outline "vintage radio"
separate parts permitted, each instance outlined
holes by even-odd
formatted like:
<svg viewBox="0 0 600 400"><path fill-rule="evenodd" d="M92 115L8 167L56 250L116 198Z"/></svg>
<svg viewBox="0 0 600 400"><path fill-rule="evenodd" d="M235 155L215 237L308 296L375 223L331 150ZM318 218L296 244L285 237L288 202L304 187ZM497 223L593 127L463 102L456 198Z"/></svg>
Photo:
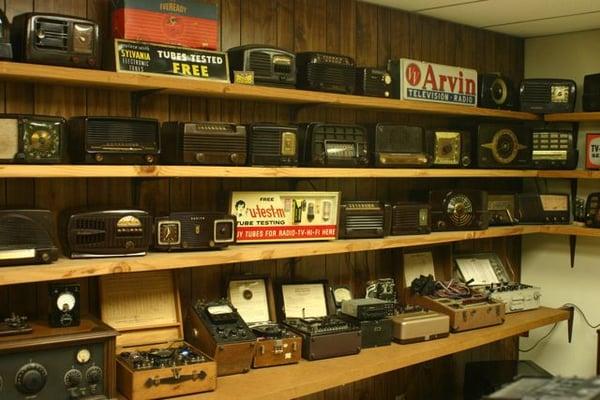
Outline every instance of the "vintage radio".
<svg viewBox="0 0 600 400"><path fill-rule="evenodd" d="M82 320L80 326L64 328L50 328L46 322L29 322L33 331L15 336L0 337L0 381L2 385L1 398L6 399L87 399L108 400L117 396L114 373L115 355L115 338L118 333L100 321L89 317Z"/></svg>
<svg viewBox="0 0 600 400"><path fill-rule="evenodd" d="M431 226L433 231L479 230L487 229L489 222L489 213L487 210L487 192L478 190L461 190L451 191L438 190L429 192L429 202L431 206Z"/></svg>
<svg viewBox="0 0 600 400"><path fill-rule="evenodd" d="M66 137L65 120L59 117L28 115L1 115L0 120L0 140L3 144L0 148L0 163L18 163L35 164L64 163L66 153Z"/></svg>
<svg viewBox="0 0 600 400"><path fill-rule="evenodd" d="M571 213L569 195L565 194L537 194L527 193L518 195L518 218L521 224L570 224Z"/></svg>
<svg viewBox="0 0 600 400"><path fill-rule="evenodd" d="M585 205L585 214L584 221L586 226L594 228L600 228L600 192L590 193L587 199Z"/></svg>
<svg viewBox="0 0 600 400"><path fill-rule="evenodd" d="M155 226L154 233L155 237L154 244L155 249L168 251L183 250L190 251L223 248L235 242L235 230L236 220L234 216L216 212L173 212L168 217L155 218Z"/></svg>
<svg viewBox="0 0 600 400"><path fill-rule="evenodd" d="M582 99L582 107L583 111L588 112L600 111L600 73L595 74L591 74L584 77L584 91Z"/></svg>
<svg viewBox="0 0 600 400"><path fill-rule="evenodd" d="M210 302L197 301L188 314L188 320L185 325L186 333L186 339L214 359L217 364L217 375L222 376L249 372L256 352L257 338L241 317L236 308L227 299L222 299Z"/></svg>
<svg viewBox="0 0 600 400"><path fill-rule="evenodd" d="M521 111L544 114L549 113L566 113L574 111L576 98L576 84L574 81L565 79L525 79L521 82L520 89L520 105Z"/></svg>
<svg viewBox="0 0 600 400"><path fill-rule="evenodd" d="M513 193L509 194L498 194L488 193L487 204L487 209L489 213L489 225L492 226L515 225L519 222L517 218L517 204L516 206L517 195Z"/></svg>
<svg viewBox="0 0 600 400"><path fill-rule="evenodd" d="M387 71L373 68L361 67L356 69L356 94L365 96L389 98L391 96L392 86L392 77Z"/></svg>
<svg viewBox="0 0 600 400"><path fill-rule="evenodd" d="M600 134L594 133L587 133L586 136L586 169L600 169Z"/></svg>
<svg viewBox="0 0 600 400"><path fill-rule="evenodd" d="M302 337L302 357L308 360L316 360L360 353L361 345L361 331L359 327L335 315L335 307L327 281L313 282L283 283L278 293L278 306L279 318L288 328Z"/></svg>
<svg viewBox="0 0 600 400"><path fill-rule="evenodd" d="M70 215L66 214L63 219L64 235L66 239L65 254L72 258L86 258L128 256L140 256L145 255L149 248L152 240L152 218L147 212L138 210L108 210L104 211L79 212Z"/></svg>
<svg viewBox="0 0 600 400"><path fill-rule="evenodd" d="M242 125L214 122L167 122L163 124L161 134L163 149L161 160L166 163L179 164L224 165L245 165L247 160L247 139L246 128Z"/></svg>
<svg viewBox="0 0 600 400"><path fill-rule="evenodd" d="M371 150L373 154L374 166L379 167L427 167L431 166L432 160L432 151L430 144L425 135L423 128L416 126L409 126L393 124L377 124L374 129L371 135Z"/></svg>
<svg viewBox="0 0 600 400"><path fill-rule="evenodd" d="M390 205L377 201L349 201L341 203L340 208L339 238L371 238L388 236L390 232L391 218L391 209Z"/></svg>
<svg viewBox="0 0 600 400"><path fill-rule="evenodd" d="M391 230L391 236L418 234L429 234L431 231L431 207L427 204L404 202L399 202L392 205Z"/></svg>
<svg viewBox="0 0 600 400"><path fill-rule="evenodd" d="M461 167L468 167L472 164L470 132L466 131L434 130L436 131L427 131L427 140L432 153L432 166L444 168Z"/></svg>
<svg viewBox="0 0 600 400"><path fill-rule="evenodd" d="M160 153L160 145L159 122L154 119L111 117L75 117L68 121L70 140L69 148L72 161L76 163L99 164L156 164Z"/></svg>
<svg viewBox="0 0 600 400"><path fill-rule="evenodd" d="M448 315L430 311L415 311L402 313L392 317L391 321L393 325L393 339L401 344L407 344L444 338L449 335L449 317Z"/></svg>
<svg viewBox="0 0 600 400"><path fill-rule="evenodd" d="M253 72L255 85L276 86L294 88L296 84L296 57L294 53L275 47L260 45L247 45L232 48L227 51L231 76L231 81L234 82L234 71Z"/></svg>
<svg viewBox="0 0 600 400"><path fill-rule="evenodd" d="M520 125L481 124L478 128L476 145L477 157L477 166L480 168L507 168L512 169L527 168L531 167L532 157L532 137L530 129L524 126Z"/></svg>
<svg viewBox="0 0 600 400"><path fill-rule="evenodd" d="M159 43L177 46L215 50L217 49L219 40L219 15L217 5L202 1L180 0L169 2L161 0L113 0L112 25L113 37L151 43Z"/></svg>
<svg viewBox="0 0 600 400"><path fill-rule="evenodd" d="M575 146L575 138L572 130L546 129L541 130L533 130L532 137L533 146L532 157L532 164L535 169L575 169L578 161L578 152Z"/></svg>
<svg viewBox="0 0 600 400"><path fill-rule="evenodd" d="M540 308L541 288L519 283L510 282L512 283L507 283L488 287L487 290L491 299L502 302L506 304L506 313L510 313L536 309Z"/></svg>
<svg viewBox="0 0 600 400"><path fill-rule="evenodd" d="M155 271L121 275L107 275L100 277L99 284L101 318L121 334L116 339L116 349L111 350L117 355L116 370L118 392L130 400L160 399L215 390L216 386L216 364L211 358L183 339L184 330L178 289L173 271Z"/></svg>
<svg viewBox="0 0 600 400"><path fill-rule="evenodd" d="M289 330L283 325L276 322L275 300L271 280L265 277L244 277L230 280L228 286L228 296L232 304L236 308L243 319L249 326L257 337L257 343L252 366L256 368L290 364L299 362L301 357L302 338Z"/></svg>
<svg viewBox="0 0 600 400"><path fill-rule="evenodd" d="M99 28L98 24L93 21L76 17L53 14L39 13L28 13L14 16L11 31L11 38L15 59L24 62L84 68L99 68L101 52Z"/></svg>
<svg viewBox="0 0 600 400"><path fill-rule="evenodd" d="M80 284L72 283L50 283L48 288L49 300L48 304L49 310L49 327L62 328L80 325L80 293L81 291Z"/></svg>
<svg viewBox="0 0 600 400"><path fill-rule="evenodd" d="M294 166L298 165L298 148L297 127L288 125L264 124L253 124L248 127L248 153L249 165L265 165L288 166Z"/></svg>
<svg viewBox="0 0 600 400"><path fill-rule="evenodd" d="M9 60L13 58L12 46L10 42L10 32L9 23L5 13L3 10L0 10L0 60Z"/></svg>
<svg viewBox="0 0 600 400"><path fill-rule="evenodd" d="M342 301L341 306L341 312L346 315L353 317L361 321L381 319L394 314L395 304L391 302L374 298L359 298L357 299L351 299Z"/></svg>
<svg viewBox="0 0 600 400"><path fill-rule="evenodd" d="M356 81L355 63L354 59L346 56L317 52L302 52L296 54L297 74L297 87L301 89L350 94L354 93Z"/></svg>
<svg viewBox="0 0 600 400"><path fill-rule="evenodd" d="M518 107L518 100L517 93L512 81L505 76L495 73L490 73L488 74L479 74L478 79L478 90L479 96L478 103L478 107L497 109L516 110Z"/></svg>
<svg viewBox="0 0 600 400"><path fill-rule="evenodd" d="M54 234L55 228L54 220L51 211L45 210L0 210L0 266L50 263L58 259L58 250Z"/></svg>
<svg viewBox="0 0 600 400"><path fill-rule="evenodd" d="M344 167L365 166L369 165L369 150L367 130L363 127L358 125L348 125L321 123L302 124L298 131L298 140L300 147L300 156L302 164L312 166Z"/></svg>

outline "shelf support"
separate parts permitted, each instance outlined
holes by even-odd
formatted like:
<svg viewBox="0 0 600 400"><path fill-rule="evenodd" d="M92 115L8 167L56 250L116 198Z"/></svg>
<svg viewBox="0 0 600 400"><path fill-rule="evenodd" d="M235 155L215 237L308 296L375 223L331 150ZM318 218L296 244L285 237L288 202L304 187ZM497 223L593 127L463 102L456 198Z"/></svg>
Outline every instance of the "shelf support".
<svg viewBox="0 0 600 400"><path fill-rule="evenodd" d="M569 235L570 259L570 263L572 269L575 265L575 259L577 240L577 235ZM571 208L575 211L578 189L578 179L570 179L571 201Z"/></svg>
<svg viewBox="0 0 600 400"><path fill-rule="evenodd" d="M567 321L568 323L568 327L567 325L568 331L568 343L572 343L572 338L573 328L574 318L575 308L572 306L565 306L560 308L561 309L566 311L569 312L569 316Z"/></svg>
<svg viewBox="0 0 600 400"><path fill-rule="evenodd" d="M130 94L131 105L131 109L132 117L138 118L140 114L140 104L143 98L150 95L157 93L163 90L165 90L161 88L156 89L149 89L145 90L133 91Z"/></svg>

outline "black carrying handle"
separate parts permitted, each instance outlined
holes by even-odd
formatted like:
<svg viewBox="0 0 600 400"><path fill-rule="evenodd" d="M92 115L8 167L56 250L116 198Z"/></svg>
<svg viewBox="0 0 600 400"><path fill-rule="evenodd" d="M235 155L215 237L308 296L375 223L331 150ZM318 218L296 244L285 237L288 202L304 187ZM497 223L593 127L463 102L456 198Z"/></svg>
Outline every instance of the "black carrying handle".
<svg viewBox="0 0 600 400"><path fill-rule="evenodd" d="M204 380L207 375L203 370L186 375L182 375L178 372L181 370L175 367L172 371L174 375L167 377L159 377L149 378L146 382L146 387L159 386L163 384L174 384L183 382L191 380Z"/></svg>

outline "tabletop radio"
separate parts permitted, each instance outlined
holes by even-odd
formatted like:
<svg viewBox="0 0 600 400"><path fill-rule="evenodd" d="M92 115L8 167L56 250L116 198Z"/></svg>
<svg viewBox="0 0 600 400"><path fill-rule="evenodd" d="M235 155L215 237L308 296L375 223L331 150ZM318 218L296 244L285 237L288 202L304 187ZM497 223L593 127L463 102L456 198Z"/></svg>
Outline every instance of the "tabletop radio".
<svg viewBox="0 0 600 400"><path fill-rule="evenodd" d="M432 166L444 168L461 167L468 167L472 164L471 149L471 143L470 132L466 131L438 130L429 130L427 134L429 146L432 150Z"/></svg>
<svg viewBox="0 0 600 400"><path fill-rule="evenodd" d="M54 219L51 211L47 210L0 210L0 266L13 265L50 263L58 259L58 250L54 235Z"/></svg>
<svg viewBox="0 0 600 400"><path fill-rule="evenodd" d="M578 152L575 146L575 138L572 130L568 130L552 129L548 129L534 130L532 134L533 149L532 154L532 164L535 169L575 169L578 161Z"/></svg>
<svg viewBox="0 0 600 400"><path fill-rule="evenodd" d="M2 144L0 148L0 162L7 163L46 164L65 162L66 153L66 135L65 120L60 117L29 115L1 115L0 120L0 140Z"/></svg>
<svg viewBox="0 0 600 400"><path fill-rule="evenodd" d="M423 128L416 126L409 126L393 124L377 124L373 129L371 136L371 146L375 166L380 167L427 167L431 166L432 160L432 152L430 143L427 139Z"/></svg>
<svg viewBox="0 0 600 400"><path fill-rule="evenodd" d="M313 166L353 167L358 166L367 166L369 163L369 149L367 132L364 127L357 125L347 125L323 123L314 123L302 124L298 131L298 139L300 146L300 155L303 164Z"/></svg>
<svg viewBox="0 0 600 400"><path fill-rule="evenodd" d="M248 126L248 157L250 165L296 166L298 163L298 151L297 126L262 123L260 124L253 124Z"/></svg>
<svg viewBox="0 0 600 400"><path fill-rule="evenodd" d="M571 215L569 196L566 194L536 194L526 193L518 195L519 219L520 223L525 224L569 224Z"/></svg>
<svg viewBox="0 0 600 400"><path fill-rule="evenodd" d="M236 220L234 216L216 212L173 212L168 216L155 219L155 228L154 233L155 237L154 244L154 249L171 251L178 250L185 250L189 251L198 250L223 248L235 242L235 230Z"/></svg>
<svg viewBox="0 0 600 400"><path fill-rule="evenodd" d="M297 54L297 87L303 89L350 94L354 93L356 81L355 62L351 57L319 52L302 52Z"/></svg>
<svg viewBox="0 0 600 400"><path fill-rule="evenodd" d="M500 74L488 73L490 74L479 74L478 81L479 88L478 89L479 96L478 105L480 107L496 109L502 109L513 110L517 108L518 99L517 98L517 93L511 80Z"/></svg>
<svg viewBox="0 0 600 400"><path fill-rule="evenodd" d="M531 165L532 151L532 141L530 128L520 125L481 124L478 128L476 150L477 148L477 164L479 168L529 168Z"/></svg>
<svg viewBox="0 0 600 400"><path fill-rule="evenodd" d="M431 225L433 231L479 230L486 229L489 224L489 213L487 210L487 192L478 190L460 190L452 191L437 190L429 192L429 201L431 208Z"/></svg>
<svg viewBox="0 0 600 400"><path fill-rule="evenodd" d="M391 209L390 205L377 201L348 201L342 203L340 207L340 221L339 238L362 238L383 237L389 235L391 220Z"/></svg>
<svg viewBox="0 0 600 400"><path fill-rule="evenodd" d="M356 69L356 94L358 95L388 98L391 96L392 86L392 80L391 76L387 71L371 68L362 67Z"/></svg>
<svg viewBox="0 0 600 400"><path fill-rule="evenodd" d="M251 71L254 73L254 83L259 85L289 87L294 89L296 82L296 57L294 53L281 49L273 47L260 45L247 45L232 48L227 51L231 73L231 79L234 83L234 71L242 71L246 72Z"/></svg>
<svg viewBox="0 0 600 400"><path fill-rule="evenodd" d="M520 103L521 111L544 114L549 113L564 113L573 112L575 107L576 93L576 84L573 80L561 79L524 79L521 84L520 89Z"/></svg>
<svg viewBox="0 0 600 400"><path fill-rule="evenodd" d="M431 232L431 208L429 204L425 204L405 202L399 202L392 205L391 222L391 235L427 234Z"/></svg>

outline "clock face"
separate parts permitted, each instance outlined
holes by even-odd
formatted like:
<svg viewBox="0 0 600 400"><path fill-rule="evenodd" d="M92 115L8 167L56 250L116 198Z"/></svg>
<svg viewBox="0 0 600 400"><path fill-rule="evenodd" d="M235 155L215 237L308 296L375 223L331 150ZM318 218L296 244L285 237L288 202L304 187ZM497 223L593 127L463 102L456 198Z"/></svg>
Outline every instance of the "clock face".
<svg viewBox="0 0 600 400"><path fill-rule="evenodd" d="M72 293L68 292L64 292L59 295L56 303L57 307L60 311L67 312L73 310L76 304L76 300L74 295Z"/></svg>
<svg viewBox="0 0 600 400"><path fill-rule="evenodd" d="M89 350L84 348L77 352L76 359L79 364L86 364L91 358L91 354Z"/></svg>

